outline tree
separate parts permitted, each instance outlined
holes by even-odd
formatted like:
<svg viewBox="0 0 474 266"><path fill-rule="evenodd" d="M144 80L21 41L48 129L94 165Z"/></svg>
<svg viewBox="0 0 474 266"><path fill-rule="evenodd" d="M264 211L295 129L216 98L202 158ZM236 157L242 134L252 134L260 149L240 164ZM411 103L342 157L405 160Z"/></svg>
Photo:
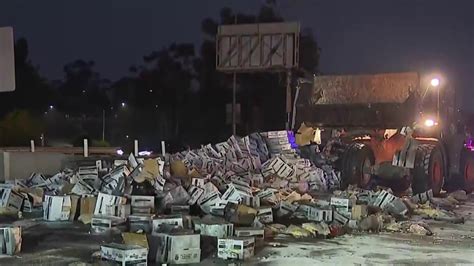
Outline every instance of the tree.
<svg viewBox="0 0 474 266"><path fill-rule="evenodd" d="M29 49L27 39L21 38L15 42L15 68L16 90L8 93L2 93L0 100L0 114L4 114L15 109L26 109L30 110L34 113L38 113L44 111L49 104L49 100L53 97L53 93L46 80L41 77L39 73L39 68L34 66L32 62L29 59Z"/></svg>
<svg viewBox="0 0 474 266"><path fill-rule="evenodd" d="M99 73L94 71L95 61L76 60L65 65L64 68L65 77L63 82L58 89L59 98L56 102L56 105L64 112L71 114L96 114L101 113L102 109L108 108L109 102L106 93L107 87L110 86L110 81L101 79Z"/></svg>

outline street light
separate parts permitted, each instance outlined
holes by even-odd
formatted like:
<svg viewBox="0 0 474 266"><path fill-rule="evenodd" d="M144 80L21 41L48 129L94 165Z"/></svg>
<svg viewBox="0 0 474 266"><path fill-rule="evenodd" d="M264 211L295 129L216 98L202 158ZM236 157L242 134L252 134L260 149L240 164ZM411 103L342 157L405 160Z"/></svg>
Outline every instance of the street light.
<svg viewBox="0 0 474 266"><path fill-rule="evenodd" d="M431 86L435 87L439 86L440 82L441 81L437 78L433 78L430 83L431 83Z"/></svg>

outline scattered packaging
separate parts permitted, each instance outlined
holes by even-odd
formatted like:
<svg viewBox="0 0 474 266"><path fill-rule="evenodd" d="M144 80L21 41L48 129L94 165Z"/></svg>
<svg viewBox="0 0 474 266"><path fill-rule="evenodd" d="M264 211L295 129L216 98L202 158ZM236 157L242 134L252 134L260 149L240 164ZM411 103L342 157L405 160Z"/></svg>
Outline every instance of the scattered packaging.
<svg viewBox="0 0 474 266"><path fill-rule="evenodd" d="M166 234L162 238L162 242L157 253L157 260L162 263L179 264L199 263L200 261L201 250L200 247L200 235L192 233L180 232Z"/></svg>
<svg viewBox="0 0 474 266"><path fill-rule="evenodd" d="M129 229L131 233L132 232L143 231L143 232L148 234L152 232L152 222L154 215L152 214L134 214L136 215L132 215L128 216Z"/></svg>
<svg viewBox="0 0 474 266"><path fill-rule="evenodd" d="M112 243L110 244L102 245L100 250L101 258L112 261L119 264L123 266L128 265L132 265L147 266L147 261L148 249L140 246L127 245L123 244Z"/></svg>
<svg viewBox="0 0 474 266"><path fill-rule="evenodd" d="M183 219L182 215L161 215L155 217L152 222L152 232L157 234L160 230L160 226L164 224L179 228L183 228Z"/></svg>
<svg viewBox="0 0 474 266"><path fill-rule="evenodd" d="M261 207L257 209L257 218L262 224L266 224L273 223L273 211L271 207Z"/></svg>
<svg viewBox="0 0 474 266"><path fill-rule="evenodd" d="M0 254L3 255L9 255L11 256L20 253L22 244L22 232L21 227L17 226L1 226L0 229Z"/></svg>
<svg viewBox="0 0 474 266"><path fill-rule="evenodd" d="M216 220L214 221L195 221L194 224L194 229L196 232L200 232L201 235L214 237L219 238L229 237L233 235L234 227L233 223L228 223L224 221Z"/></svg>
<svg viewBox="0 0 474 266"><path fill-rule="evenodd" d="M7 211L11 211L16 212L20 211L22 207L24 198L23 195L15 191L10 188L5 187L1 187L0 190L0 206L1 208L5 208Z"/></svg>
<svg viewBox="0 0 474 266"><path fill-rule="evenodd" d="M138 196L132 195L131 198L131 213L134 214L151 214L155 212L155 197L153 196Z"/></svg>
<svg viewBox="0 0 474 266"><path fill-rule="evenodd" d="M352 219L356 220L360 220L368 215L367 206L368 205L356 205L352 206Z"/></svg>
<svg viewBox="0 0 474 266"><path fill-rule="evenodd" d="M91 233L100 234L106 233L110 233L113 231L118 231L116 232L124 231L126 227L126 221L124 218L111 216L93 216L91 220Z"/></svg>
<svg viewBox="0 0 474 266"><path fill-rule="evenodd" d="M247 227L236 227L234 230L234 235L237 237L254 237L256 241L263 241L264 239L264 229L259 228Z"/></svg>
<svg viewBox="0 0 474 266"><path fill-rule="evenodd" d="M102 193L99 193L97 199L95 208L94 213L94 215L107 215L120 216L119 212L120 208L120 206L125 204L126 202L126 198ZM114 213L110 214L112 209Z"/></svg>
<svg viewBox="0 0 474 266"><path fill-rule="evenodd" d="M190 206L188 205L172 205L171 208L171 214L189 214L190 210Z"/></svg>
<svg viewBox="0 0 474 266"><path fill-rule="evenodd" d="M45 200L43 204L43 219L47 221L65 221L69 220L71 209L71 196L52 196L46 195Z"/></svg>
<svg viewBox="0 0 474 266"><path fill-rule="evenodd" d="M257 210L247 206L241 204L237 204L230 202L228 202L224 210L224 216L226 220L235 224L242 225L246 225L251 226L254 221L257 214Z"/></svg>
<svg viewBox="0 0 474 266"><path fill-rule="evenodd" d="M141 246L141 247L149 249L147 238L147 235L145 234L132 233L128 232L125 232L121 234L125 245L130 245Z"/></svg>
<svg viewBox="0 0 474 266"><path fill-rule="evenodd" d="M91 195L83 195L81 199L80 200L80 214L78 220L84 223L85 224L89 224L94 214L94 211L97 199L95 196Z"/></svg>
<svg viewBox="0 0 474 266"><path fill-rule="evenodd" d="M240 237L242 238L234 237L227 238L218 238L218 249L217 253L219 258L224 259L232 259L245 260L249 258L254 256L255 241L253 237Z"/></svg>

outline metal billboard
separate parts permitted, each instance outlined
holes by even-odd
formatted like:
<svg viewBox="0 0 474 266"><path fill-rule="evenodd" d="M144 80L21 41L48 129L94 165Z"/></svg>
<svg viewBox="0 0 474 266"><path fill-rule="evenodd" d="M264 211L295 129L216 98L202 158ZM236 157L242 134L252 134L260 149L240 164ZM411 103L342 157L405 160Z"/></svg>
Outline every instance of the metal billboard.
<svg viewBox="0 0 474 266"><path fill-rule="evenodd" d="M219 71L230 72L274 71L285 71L298 66L299 52L299 39L300 27L299 23L292 22L290 23L272 23L250 24L226 25L219 26L218 30L216 46L217 55L216 60L216 67Z"/></svg>
<svg viewBox="0 0 474 266"><path fill-rule="evenodd" d="M0 27L0 92L15 91L15 79L14 56L14 48L13 29L10 27Z"/></svg>

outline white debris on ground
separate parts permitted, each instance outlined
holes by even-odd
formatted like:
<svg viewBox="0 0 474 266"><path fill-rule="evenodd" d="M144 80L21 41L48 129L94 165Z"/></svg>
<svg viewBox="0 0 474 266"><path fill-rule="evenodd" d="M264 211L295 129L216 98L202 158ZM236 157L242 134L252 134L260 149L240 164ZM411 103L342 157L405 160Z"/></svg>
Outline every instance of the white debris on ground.
<svg viewBox="0 0 474 266"><path fill-rule="evenodd" d="M232 136L228 141L170 155L165 158L137 158L132 154L125 160L115 160L112 165L100 160L93 165L83 165L74 170L68 169L49 177L34 173L29 178L0 186L1 214L19 217L24 213L43 212L43 219L50 222L77 221L90 225L92 234L108 234L124 232L123 243L109 243L102 246L99 255L102 259L125 263L141 263L154 262L179 264L200 262L202 251L209 247L201 247L201 238L211 238L207 243L214 243L213 248L219 258L246 260L255 254L254 247L283 234L299 238L333 238L352 231L389 232L402 232L419 235L433 235L432 231L421 219L435 219L461 223L463 219L439 207L457 205L467 197L460 191L442 200L434 200L429 191L414 197L397 197L389 189L381 188L371 191L350 187L344 191L339 191L340 174L332 168L330 162L318 168L313 162L300 156L292 132L275 131L252 134L243 138ZM21 227L0 227L0 237L10 236L7 249L0 250L3 254L14 255L21 251Z"/></svg>

